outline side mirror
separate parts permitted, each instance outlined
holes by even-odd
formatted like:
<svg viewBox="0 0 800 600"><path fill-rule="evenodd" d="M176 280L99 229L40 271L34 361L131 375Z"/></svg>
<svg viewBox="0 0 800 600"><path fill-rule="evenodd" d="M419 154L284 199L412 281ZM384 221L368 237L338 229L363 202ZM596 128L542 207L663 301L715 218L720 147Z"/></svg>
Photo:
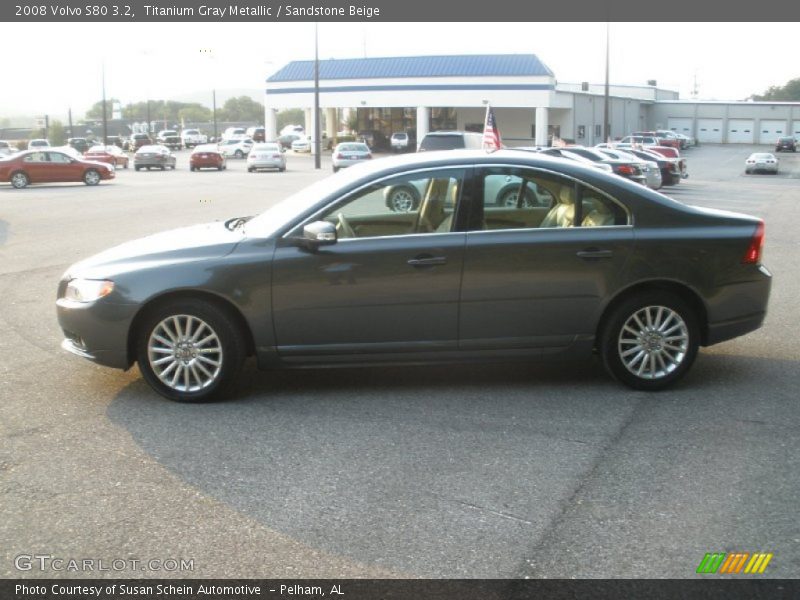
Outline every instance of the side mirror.
<svg viewBox="0 0 800 600"><path fill-rule="evenodd" d="M303 238L314 247L326 245L331 245L337 243L337 234L335 225L327 221L315 221L304 226L303 231Z"/></svg>

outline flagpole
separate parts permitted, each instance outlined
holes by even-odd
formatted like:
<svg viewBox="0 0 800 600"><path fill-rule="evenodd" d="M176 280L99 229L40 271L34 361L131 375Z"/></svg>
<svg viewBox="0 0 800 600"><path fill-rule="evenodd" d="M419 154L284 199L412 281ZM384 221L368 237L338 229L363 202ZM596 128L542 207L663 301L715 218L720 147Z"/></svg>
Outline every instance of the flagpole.
<svg viewBox="0 0 800 600"><path fill-rule="evenodd" d="M604 138L606 143L610 143L610 133L609 102L610 90L609 83L610 45L610 23L607 22L607 36L606 53L605 76L604 112Z"/></svg>

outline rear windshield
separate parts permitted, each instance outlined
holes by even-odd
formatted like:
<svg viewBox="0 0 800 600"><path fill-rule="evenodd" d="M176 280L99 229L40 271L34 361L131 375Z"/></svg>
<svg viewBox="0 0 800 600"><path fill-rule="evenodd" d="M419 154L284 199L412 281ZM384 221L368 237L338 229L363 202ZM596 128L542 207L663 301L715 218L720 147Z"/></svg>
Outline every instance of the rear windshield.
<svg viewBox="0 0 800 600"><path fill-rule="evenodd" d="M430 150L428 151L439 150L462 149L465 147L463 136L458 135L439 135L437 136L426 136L420 146L420 150Z"/></svg>
<svg viewBox="0 0 800 600"><path fill-rule="evenodd" d="M338 147L338 151L355 152L367 152L369 151L368 147L364 144L343 144Z"/></svg>

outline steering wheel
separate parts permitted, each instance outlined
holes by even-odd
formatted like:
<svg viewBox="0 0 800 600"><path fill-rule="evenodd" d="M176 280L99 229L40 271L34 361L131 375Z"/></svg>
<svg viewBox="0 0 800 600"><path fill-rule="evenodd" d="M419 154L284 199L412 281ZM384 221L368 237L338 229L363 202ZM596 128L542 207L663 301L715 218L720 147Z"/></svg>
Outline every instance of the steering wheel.
<svg viewBox="0 0 800 600"><path fill-rule="evenodd" d="M344 213L339 212L337 218L338 216L338 224L337 229L339 229L340 237L349 238L356 238L356 233L343 214Z"/></svg>

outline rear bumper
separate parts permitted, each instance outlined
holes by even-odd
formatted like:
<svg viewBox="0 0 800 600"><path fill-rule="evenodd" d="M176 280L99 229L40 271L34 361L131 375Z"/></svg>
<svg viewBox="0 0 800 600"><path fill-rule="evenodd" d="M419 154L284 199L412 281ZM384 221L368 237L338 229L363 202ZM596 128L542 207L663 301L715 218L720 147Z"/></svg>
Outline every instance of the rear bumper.
<svg viewBox="0 0 800 600"><path fill-rule="evenodd" d="M762 265L758 265L756 279L725 287L715 300L714 306L709 308L709 319L707 335L704 345L711 345L737 337L753 331L761 327L765 319L772 281L772 274Z"/></svg>

